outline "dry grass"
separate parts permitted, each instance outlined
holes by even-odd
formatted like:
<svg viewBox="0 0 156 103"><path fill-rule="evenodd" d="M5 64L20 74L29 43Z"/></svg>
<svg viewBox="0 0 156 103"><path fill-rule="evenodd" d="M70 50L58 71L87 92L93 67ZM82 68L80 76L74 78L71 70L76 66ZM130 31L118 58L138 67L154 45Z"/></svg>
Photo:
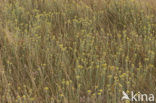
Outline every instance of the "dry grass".
<svg viewBox="0 0 156 103"><path fill-rule="evenodd" d="M131 91L146 93L152 93L156 95L156 39L156 23L155 0L142 1L128 0L7 0L1 0L0 9L0 88L0 103L79 103L130 103L125 101L121 101L122 91L130 92Z"/></svg>

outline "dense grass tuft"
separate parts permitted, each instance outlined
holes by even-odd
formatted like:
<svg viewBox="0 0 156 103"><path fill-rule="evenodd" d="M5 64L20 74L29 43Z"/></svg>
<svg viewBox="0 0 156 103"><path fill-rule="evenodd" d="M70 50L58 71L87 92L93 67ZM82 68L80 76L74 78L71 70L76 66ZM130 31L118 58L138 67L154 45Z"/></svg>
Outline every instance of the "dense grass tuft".
<svg viewBox="0 0 156 103"><path fill-rule="evenodd" d="M122 95L122 91L130 92L131 91L147 93L147 94L152 93L156 96L156 21L156 9L154 3L156 4L154 0L143 1L137 0L1 0L0 7L0 103L79 103L124 103L121 99Z"/></svg>

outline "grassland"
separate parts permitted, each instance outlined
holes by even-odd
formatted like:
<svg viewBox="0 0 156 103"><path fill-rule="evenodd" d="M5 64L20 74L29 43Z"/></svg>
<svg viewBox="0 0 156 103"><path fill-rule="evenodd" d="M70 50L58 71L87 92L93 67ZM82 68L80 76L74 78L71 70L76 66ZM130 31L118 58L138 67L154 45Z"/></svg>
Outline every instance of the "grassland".
<svg viewBox="0 0 156 103"><path fill-rule="evenodd" d="M131 91L146 93L153 93L156 97L156 6L155 0L0 0L0 103L130 103L130 101L121 101L122 91L129 93Z"/></svg>

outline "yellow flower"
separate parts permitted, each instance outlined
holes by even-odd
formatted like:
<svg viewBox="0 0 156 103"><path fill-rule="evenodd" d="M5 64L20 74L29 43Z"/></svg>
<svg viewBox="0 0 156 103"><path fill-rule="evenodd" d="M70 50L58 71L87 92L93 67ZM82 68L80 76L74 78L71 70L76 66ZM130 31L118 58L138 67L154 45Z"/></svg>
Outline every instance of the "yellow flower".
<svg viewBox="0 0 156 103"><path fill-rule="evenodd" d="M67 87L70 83L69 81L66 81L66 82Z"/></svg>
<svg viewBox="0 0 156 103"><path fill-rule="evenodd" d="M96 67L98 70L100 66L98 65Z"/></svg>
<svg viewBox="0 0 156 103"><path fill-rule="evenodd" d="M99 86L95 86L95 89L99 88L97 87Z"/></svg>
<svg viewBox="0 0 156 103"><path fill-rule="evenodd" d="M46 64L43 64L43 66L46 66Z"/></svg>
<svg viewBox="0 0 156 103"><path fill-rule="evenodd" d="M26 85L25 85L22 87L26 88Z"/></svg>
<svg viewBox="0 0 156 103"><path fill-rule="evenodd" d="M91 92L91 90L86 91L90 94Z"/></svg>
<svg viewBox="0 0 156 103"><path fill-rule="evenodd" d="M63 84L65 84L65 80L63 78L62 83Z"/></svg>
<svg viewBox="0 0 156 103"><path fill-rule="evenodd" d="M134 0L131 0L131 2L134 2Z"/></svg>
<svg viewBox="0 0 156 103"><path fill-rule="evenodd" d="M110 69L113 70L115 69L115 66L110 66Z"/></svg>
<svg viewBox="0 0 156 103"><path fill-rule="evenodd" d="M18 94L17 98L21 98L20 97Z"/></svg>
<svg viewBox="0 0 156 103"><path fill-rule="evenodd" d="M44 88L45 90L49 90L49 88L47 87Z"/></svg>
<svg viewBox="0 0 156 103"><path fill-rule="evenodd" d="M18 87L18 91L19 90L22 88Z"/></svg>
<svg viewBox="0 0 156 103"><path fill-rule="evenodd" d="M98 95L102 95L101 94L99 91Z"/></svg>
<svg viewBox="0 0 156 103"><path fill-rule="evenodd" d="M77 74L76 79L79 79L81 77L78 75Z"/></svg>
<svg viewBox="0 0 156 103"><path fill-rule="evenodd" d="M125 103L130 103L130 101L129 100L125 100Z"/></svg>
<svg viewBox="0 0 156 103"><path fill-rule="evenodd" d="M59 47L62 48L63 48L63 44L60 44Z"/></svg>
<svg viewBox="0 0 156 103"><path fill-rule="evenodd" d="M78 65L78 68L81 69L84 67L82 65Z"/></svg>
<svg viewBox="0 0 156 103"><path fill-rule="evenodd" d="M145 61L149 61L149 58L145 58Z"/></svg>
<svg viewBox="0 0 156 103"><path fill-rule="evenodd" d="M25 94L24 96L23 94L23 98L26 98Z"/></svg>
<svg viewBox="0 0 156 103"><path fill-rule="evenodd" d="M154 65L153 64L149 64L150 69L151 68L154 68Z"/></svg>
<svg viewBox="0 0 156 103"><path fill-rule="evenodd" d="M69 80L69 83L72 83L72 80Z"/></svg>
<svg viewBox="0 0 156 103"><path fill-rule="evenodd" d="M8 86L11 86L11 83L8 83Z"/></svg>
<svg viewBox="0 0 156 103"><path fill-rule="evenodd" d="M99 92L102 92L104 90L100 89Z"/></svg>
<svg viewBox="0 0 156 103"><path fill-rule="evenodd" d="M33 101L36 99L32 97L31 96L30 100Z"/></svg>
<svg viewBox="0 0 156 103"><path fill-rule="evenodd" d="M112 75L108 75L108 78L111 79L112 77Z"/></svg>
<svg viewBox="0 0 156 103"><path fill-rule="evenodd" d="M61 93L60 96L63 97L64 97L63 93Z"/></svg>
<svg viewBox="0 0 156 103"><path fill-rule="evenodd" d="M93 93L92 96L95 96L97 94Z"/></svg>

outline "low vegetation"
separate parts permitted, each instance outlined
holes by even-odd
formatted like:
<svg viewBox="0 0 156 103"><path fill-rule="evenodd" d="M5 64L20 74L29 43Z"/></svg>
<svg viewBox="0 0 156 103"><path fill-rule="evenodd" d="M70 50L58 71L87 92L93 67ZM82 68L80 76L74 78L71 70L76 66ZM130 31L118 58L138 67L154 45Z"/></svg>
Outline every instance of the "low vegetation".
<svg viewBox="0 0 156 103"><path fill-rule="evenodd" d="M0 103L130 103L130 101L121 101L122 91L129 93L131 91L146 93L153 93L156 97L156 10L155 6L156 4L155 0L0 0L0 79Z"/></svg>

